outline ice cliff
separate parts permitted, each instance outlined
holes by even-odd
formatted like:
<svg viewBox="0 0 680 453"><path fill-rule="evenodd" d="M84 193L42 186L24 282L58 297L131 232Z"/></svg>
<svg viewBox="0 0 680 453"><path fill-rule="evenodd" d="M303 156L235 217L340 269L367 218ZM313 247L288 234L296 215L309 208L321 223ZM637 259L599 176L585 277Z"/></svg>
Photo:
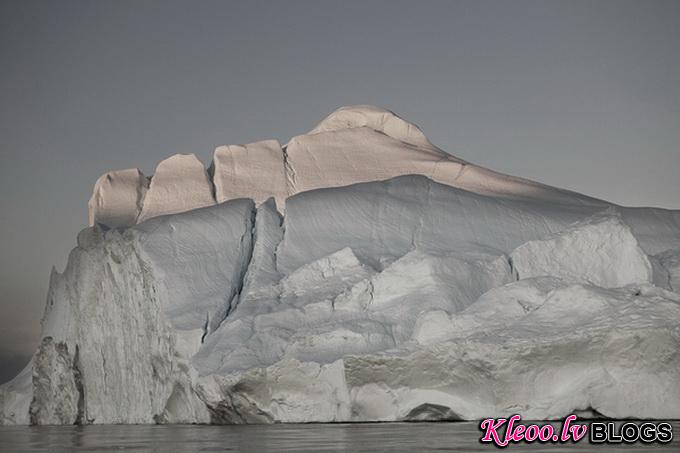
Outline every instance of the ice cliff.
<svg viewBox="0 0 680 453"><path fill-rule="evenodd" d="M309 132L282 146L275 140L219 147L208 170L192 155L178 155L162 162L149 180L136 169L111 172L98 179L89 205L91 227L83 230L63 272L53 271L42 327L42 340L29 366L13 380L0 387L1 423L67 424L108 423L244 423L471 419L520 413L526 418L557 418L573 412L611 417L680 418L680 211L617 206L579 194L492 172L449 155L431 144L418 127L376 106L340 108Z"/></svg>

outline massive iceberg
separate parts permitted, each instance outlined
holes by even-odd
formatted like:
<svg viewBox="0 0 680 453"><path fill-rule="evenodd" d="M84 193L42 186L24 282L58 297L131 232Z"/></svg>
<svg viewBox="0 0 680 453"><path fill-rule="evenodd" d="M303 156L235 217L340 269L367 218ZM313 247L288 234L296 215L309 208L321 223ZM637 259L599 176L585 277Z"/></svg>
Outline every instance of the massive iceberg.
<svg viewBox="0 0 680 453"><path fill-rule="evenodd" d="M680 418L680 211L625 207L485 169L449 155L432 144L418 127L385 110L365 105L338 109L309 132L282 146L274 140L219 147L208 169L192 155L176 155L160 163L151 179L135 169L110 172L98 179L89 205L91 226L81 231L63 273L52 271L39 348L30 363L16 378L0 387L1 424L238 423L433 420L462 420L516 414L535 419L553 419L572 413L619 418Z"/></svg>

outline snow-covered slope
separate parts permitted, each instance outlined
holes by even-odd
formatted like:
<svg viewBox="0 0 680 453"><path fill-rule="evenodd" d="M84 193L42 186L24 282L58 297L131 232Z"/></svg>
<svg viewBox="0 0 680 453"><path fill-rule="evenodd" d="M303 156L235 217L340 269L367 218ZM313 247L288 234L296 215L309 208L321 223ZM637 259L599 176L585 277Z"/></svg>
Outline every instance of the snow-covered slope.
<svg viewBox="0 0 680 453"><path fill-rule="evenodd" d="M584 196L501 175L448 156L429 142L417 127L382 109L364 106L339 109L308 134L294 138L283 149L274 141L219 148L209 172L194 157L175 157L161 164L149 187L139 171L116 172L98 182L91 204L96 225L82 230L64 273L53 272L43 324L43 339L30 365L14 380L0 387L1 423L223 423L469 419L518 413L527 418L556 418L575 411L612 417L680 418L680 284L680 211L620 207Z"/></svg>

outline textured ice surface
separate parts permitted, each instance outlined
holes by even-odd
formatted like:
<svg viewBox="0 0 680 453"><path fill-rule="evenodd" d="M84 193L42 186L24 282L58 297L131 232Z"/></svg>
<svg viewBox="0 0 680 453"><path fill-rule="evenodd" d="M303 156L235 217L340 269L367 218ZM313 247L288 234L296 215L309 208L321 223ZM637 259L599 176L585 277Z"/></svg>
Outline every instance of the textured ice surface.
<svg viewBox="0 0 680 453"><path fill-rule="evenodd" d="M662 269L667 272L667 277L668 287L676 292L680 293L680 249L676 249L674 250L669 250L660 254L655 256L657 263L661 265Z"/></svg>
<svg viewBox="0 0 680 453"><path fill-rule="evenodd" d="M103 175L96 181L93 193L88 205L89 211L89 224L101 223L111 227L129 226L136 223L142 207L148 187L148 179L137 169L122 170L110 172Z"/></svg>
<svg viewBox="0 0 680 453"><path fill-rule="evenodd" d="M471 419L520 413L524 418L557 418L579 410L611 417L680 418L680 252L680 211L623 207L482 169L447 155L430 143L418 128L382 109L360 106L338 110L308 134L295 138L283 149L274 141L218 148L210 173L193 156L177 156L161 163L144 196L145 180L138 171L99 180L93 201L95 226L82 231L63 273L53 272L43 323L42 343L28 368L0 389L1 423L246 423ZM107 221L119 227L138 215L144 221L129 228L107 229Z"/></svg>
<svg viewBox="0 0 680 453"><path fill-rule="evenodd" d="M252 231L255 214L253 200L241 199L214 207L195 210L180 216L164 216L155 218L136 227L134 231L139 233L139 243L146 262L153 272L158 291L163 291L164 313L175 328L181 330L205 329L206 333L216 328L230 311L239 292L252 254Z"/></svg>
<svg viewBox="0 0 680 453"><path fill-rule="evenodd" d="M156 169L145 197L138 221L139 222L161 215L182 212L215 204L212 183L202 163L192 154L185 155L177 154L160 163Z"/></svg>
<svg viewBox="0 0 680 453"><path fill-rule="evenodd" d="M163 282L153 271L153 263L147 259L140 243L140 234L137 230L105 231L91 227L79 234L79 246L71 252L67 266L62 274L53 271L43 323L43 341L34 358L33 397L30 408L31 421L35 423L55 424L86 423L151 423L164 420L189 421L208 420L205 408L196 398L191 387L192 371L176 349L177 335L165 314L169 301L164 298Z"/></svg>
<svg viewBox="0 0 680 453"><path fill-rule="evenodd" d="M240 198L253 198L258 205L271 197L275 198L279 208L283 209L288 192L287 188L286 173L284 169L284 156L280 145L275 139L244 145L230 145L218 147L214 153L212 171L217 203Z"/></svg>
<svg viewBox="0 0 680 453"><path fill-rule="evenodd" d="M582 195L499 173L468 163L443 151L430 143L417 126L402 119L390 111L372 106L340 107L308 133L294 137L283 148L274 139L243 145L227 145L216 148L208 175L194 155L176 155L160 163L151 180L149 193L135 199L137 204L131 202L134 187L127 180L114 184L104 184L110 176L137 170L107 173L98 180L90 204L90 226L99 223L113 227L134 224L159 215L186 211L238 198L252 198L258 204L271 197L275 198L279 212L283 212L286 198L298 193L320 188L345 186L361 182L378 181L404 175L422 175L446 185L505 199L534 201L538 199L555 204L605 206L602 202ZM215 200L210 194L214 188Z"/></svg>
<svg viewBox="0 0 680 453"><path fill-rule="evenodd" d="M576 411L593 410L610 417L677 418L680 401L678 354L680 343L677 327L680 314L680 299L677 294L660 292L647 285L631 288L608 289L541 278L518 281L491 291L461 313L425 315L419 326L419 339L426 344L403 351L387 352L379 355L345 358L345 378L353 396L354 419L396 420L406 418L411 411L426 404L435 404L447 407L461 419L478 419L489 415L506 416L516 413L531 419L557 418ZM437 338L422 337L429 330L439 333Z"/></svg>
<svg viewBox="0 0 680 453"><path fill-rule="evenodd" d="M629 227L625 225L617 215L603 215L590 218L544 240L537 240L526 242L513 251L510 255L514 270L519 278L527 278L541 276L553 276L577 282L586 282L606 288L619 287L630 284L652 282L652 266L648 258L640 248Z"/></svg>

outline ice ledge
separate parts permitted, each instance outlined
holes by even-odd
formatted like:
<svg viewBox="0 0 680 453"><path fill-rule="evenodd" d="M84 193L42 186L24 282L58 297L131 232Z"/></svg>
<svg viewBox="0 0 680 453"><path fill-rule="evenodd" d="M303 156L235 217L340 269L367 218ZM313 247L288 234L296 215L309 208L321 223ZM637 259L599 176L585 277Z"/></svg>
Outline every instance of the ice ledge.
<svg viewBox="0 0 680 453"><path fill-rule="evenodd" d="M514 271L519 279L543 276L554 276L570 281L585 282L606 288L622 287L630 284L651 283L653 279L652 266L648 257L642 250L630 229L612 208L605 212L586 219L546 239L529 241L515 249L510 255Z"/></svg>

